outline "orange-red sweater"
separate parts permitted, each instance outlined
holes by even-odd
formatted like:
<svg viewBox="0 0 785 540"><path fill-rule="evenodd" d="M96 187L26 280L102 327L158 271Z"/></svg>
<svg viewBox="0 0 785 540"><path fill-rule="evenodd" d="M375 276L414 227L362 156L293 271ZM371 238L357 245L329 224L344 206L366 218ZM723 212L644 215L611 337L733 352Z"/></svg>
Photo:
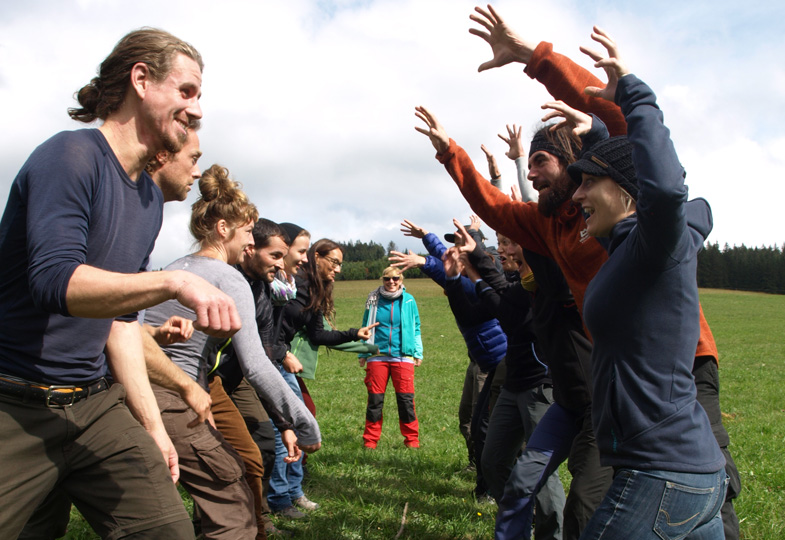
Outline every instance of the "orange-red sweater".
<svg viewBox="0 0 785 540"><path fill-rule="evenodd" d="M554 259L560 267L582 313L585 290L591 280L607 258L607 252L596 239L587 235L584 218L578 207L571 201L564 202L554 217L545 217L539 211L536 203L514 201L497 189L478 172L466 152L451 139L448 150L436 156L450 174L474 212L494 230L512 239L525 248ZM712 333L706 321L701 306L700 317L701 333L695 357L710 356L717 362L718 354Z"/></svg>

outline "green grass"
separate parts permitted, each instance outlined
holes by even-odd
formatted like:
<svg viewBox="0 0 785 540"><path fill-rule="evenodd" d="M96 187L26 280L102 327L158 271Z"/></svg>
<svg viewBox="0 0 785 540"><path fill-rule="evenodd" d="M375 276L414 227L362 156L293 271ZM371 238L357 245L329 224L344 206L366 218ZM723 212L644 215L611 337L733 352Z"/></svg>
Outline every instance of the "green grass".
<svg viewBox="0 0 785 540"><path fill-rule="evenodd" d="M457 408L467 360L465 349L441 290L428 280L408 280L405 286L416 297L421 314L425 359L416 372L416 406L420 424L422 449L405 449L398 428L394 395L389 387L385 407L386 421L378 450L368 452L362 445L366 391L362 381L364 373L353 355L337 352L321 353L316 381L309 381L324 439L323 449L309 458L310 477L305 485L308 496L322 505L306 523L286 523L286 527L297 531L300 539L393 539L400 529L403 512L407 506L406 523L400 539L492 539L495 506L477 504L472 498L473 476L460 472L466 464L466 448L457 427ZM785 342L781 335L785 311L785 296L703 290L700 297L720 350L721 402L731 440L731 448L742 477L743 489L736 506L744 539L779 540L785 537L784 494L785 478L781 457L785 434L785 405L781 397L785 381ZM359 326L366 296L377 282L337 282L335 293L339 328ZM75 510L68 539L95 538ZM568 485L569 475L562 469L562 480Z"/></svg>

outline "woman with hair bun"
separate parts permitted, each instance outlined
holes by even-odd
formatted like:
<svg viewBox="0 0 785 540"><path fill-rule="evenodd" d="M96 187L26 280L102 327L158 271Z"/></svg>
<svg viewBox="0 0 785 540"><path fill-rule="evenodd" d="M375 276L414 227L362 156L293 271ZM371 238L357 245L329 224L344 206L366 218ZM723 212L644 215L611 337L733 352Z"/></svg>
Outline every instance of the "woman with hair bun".
<svg viewBox="0 0 785 540"><path fill-rule="evenodd" d="M275 370L263 348L255 321L255 303L248 281L232 266L242 261L245 248L254 244L252 229L258 217L258 211L224 167L214 165L204 172L199 182L201 196L192 206L190 230L199 246L199 250L170 264L168 270L180 269L195 273L232 297L244 326L230 339L246 380L296 427L305 445L320 442L321 438L317 422ZM206 538L257 539L257 521L254 517L254 499L243 477L242 460L232 447L214 427L205 423L191 427L196 415L177 394L159 387L154 388L164 423L180 458L181 482L202 511L202 530ZM221 361L221 351L227 342L195 330L191 340L163 347L164 352L181 368L207 391L211 374ZM146 320L153 326L160 325L174 314L194 320L196 314L171 300L147 311ZM237 411L237 423L244 421Z"/></svg>

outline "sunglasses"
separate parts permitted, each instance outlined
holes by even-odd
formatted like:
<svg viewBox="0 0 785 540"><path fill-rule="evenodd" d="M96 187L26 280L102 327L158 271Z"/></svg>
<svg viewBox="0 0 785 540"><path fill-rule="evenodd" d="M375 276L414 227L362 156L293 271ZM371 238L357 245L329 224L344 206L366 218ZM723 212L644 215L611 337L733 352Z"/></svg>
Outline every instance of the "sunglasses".
<svg viewBox="0 0 785 540"><path fill-rule="evenodd" d="M397 282L401 280L400 276L394 276L390 277L384 277L382 278L384 282L390 281Z"/></svg>

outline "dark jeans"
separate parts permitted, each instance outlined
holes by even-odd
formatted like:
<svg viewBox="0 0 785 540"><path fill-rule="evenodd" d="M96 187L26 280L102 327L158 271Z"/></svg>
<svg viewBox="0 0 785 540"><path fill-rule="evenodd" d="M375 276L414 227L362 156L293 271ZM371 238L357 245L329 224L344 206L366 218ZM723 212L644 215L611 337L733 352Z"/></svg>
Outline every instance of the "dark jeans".
<svg viewBox="0 0 785 540"><path fill-rule="evenodd" d="M564 515L564 538L574 540L578 538L605 494L612 478L612 468L600 466L598 450L591 426L591 412L588 408L582 412L571 411L554 403L539 422L526 447L517 461L506 484L497 515L495 536L496 540L530 538L535 494L564 460L568 458L568 468L573 478L567 498Z"/></svg>
<svg viewBox="0 0 785 540"><path fill-rule="evenodd" d="M696 540L722 540L724 536L719 511L725 497L726 475L724 470L706 474L695 474L653 470L646 471L619 468L605 497L581 536L581 540L654 540L673 539Z"/></svg>

